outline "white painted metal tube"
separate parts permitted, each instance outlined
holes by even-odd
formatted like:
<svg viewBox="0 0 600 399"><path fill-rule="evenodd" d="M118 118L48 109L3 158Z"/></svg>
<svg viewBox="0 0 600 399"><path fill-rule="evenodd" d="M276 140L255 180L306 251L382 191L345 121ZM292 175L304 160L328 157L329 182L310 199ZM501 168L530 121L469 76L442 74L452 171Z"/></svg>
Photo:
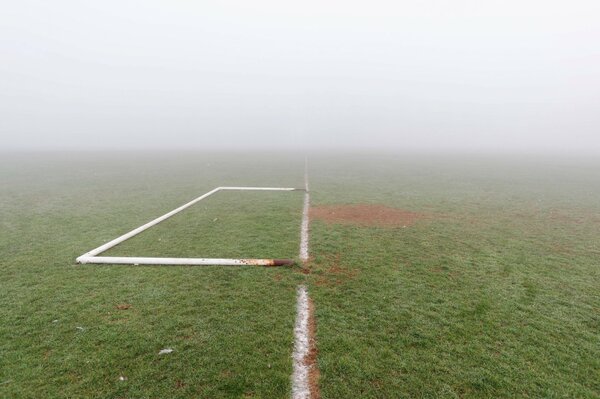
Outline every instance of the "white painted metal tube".
<svg viewBox="0 0 600 399"><path fill-rule="evenodd" d="M83 263L79 260L84 257L94 256L99 254L138 234L155 225L165 220L191 206L220 190L220 188L215 188L207 193L183 205L178 208L143 225L111 241L77 258L77 262Z"/></svg>
<svg viewBox="0 0 600 399"><path fill-rule="evenodd" d="M278 266L292 264L294 260L288 259L239 259L217 258L172 258L150 257L115 257L93 256L82 256L78 258L78 262L83 264L87 263L102 264L119 264L142 265L212 265L239 266L244 265L267 266Z"/></svg>
<svg viewBox="0 0 600 399"><path fill-rule="evenodd" d="M144 258L122 257L98 257L98 255L131 238L184 210L200 201L217 192L223 190L264 191L289 191L302 190L295 188L259 187L229 187L218 187L183 205L107 243L84 254L75 260L79 263L106 263L129 264L139 264L206 265L245 265L249 264L264 265L272 265L274 261L278 265L294 263L290 260L286 259L282 260L268 259L230 259L196 258Z"/></svg>
<svg viewBox="0 0 600 399"><path fill-rule="evenodd" d="M231 187L226 186L222 187L219 187L219 189L224 190L231 190L252 191L293 191L300 190L300 191L303 189L295 188L286 188L264 187L237 187L233 186Z"/></svg>

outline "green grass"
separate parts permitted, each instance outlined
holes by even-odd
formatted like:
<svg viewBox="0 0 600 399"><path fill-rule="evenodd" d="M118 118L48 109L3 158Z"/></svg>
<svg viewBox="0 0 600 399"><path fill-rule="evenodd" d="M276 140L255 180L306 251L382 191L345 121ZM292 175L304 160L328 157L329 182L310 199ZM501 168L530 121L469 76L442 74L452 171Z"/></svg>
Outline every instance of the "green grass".
<svg viewBox="0 0 600 399"><path fill-rule="evenodd" d="M431 216L408 229L360 228L312 223L313 280L312 291L318 324L319 359L323 397L420 397L430 398L475 397L600 397L600 213L600 164L548 159L409 159L391 157L313 162L312 185L314 203L379 203L426 213ZM344 193L339 199L332 186Z"/></svg>
<svg viewBox="0 0 600 399"><path fill-rule="evenodd" d="M303 191L283 192L238 191L221 191L203 200L192 207L168 219L160 224L100 255L105 256L197 257L226 258L294 258L298 255L302 212Z"/></svg>
<svg viewBox="0 0 600 399"><path fill-rule="evenodd" d="M396 398L600 397L600 162L587 159L410 155L313 155L310 164L312 204L378 203L430 215L407 229L329 225L316 220L311 223L311 274L301 274L298 268L170 267L74 265L74 258L220 185L303 186L303 156L291 154L260 159L216 154L90 154L57 153L53 154L2 154L0 169L0 398L190 398L289 397L296 286L305 282L315 303L322 397ZM218 194L105 253L109 255L156 256L253 256L296 257L302 193L224 193ZM158 356L159 349L174 348L173 354ZM116 309L118 304L131 304L128 310Z"/></svg>
<svg viewBox="0 0 600 399"><path fill-rule="evenodd" d="M178 206L219 185L255 184L260 185L303 184L303 159L237 162L219 156L136 154L78 156L71 154L35 155L3 157L0 172L1 273L0 296L0 398L90 398L287 397L290 387L296 285L303 279L293 268L233 267L155 267L74 265L75 257ZM299 245L289 246L299 233L299 211L290 215L290 202L297 200L298 193L266 193L256 208L265 217L258 227L247 200L257 198L249 192L232 211L235 215L245 208L250 216L230 224L231 213L218 215L226 232L238 227L249 235L238 249L237 235L208 240L190 235L184 222L180 240L168 235L165 248L149 248L145 256L161 249L194 253L197 245L198 255L235 254L255 243L256 249L267 248L269 232L284 238L271 251L295 258ZM216 221L202 219L201 205L181 215L201 231L222 232L215 229ZM135 250L138 241L134 239L113 251L127 251L128 245ZM218 197L233 205L235 196L219 192ZM164 231L161 225L138 240L143 240ZM267 206L272 205L282 221L269 216ZM172 354L159 356L159 350L169 347L175 350ZM115 308L119 304L130 304L128 311ZM180 222L183 218L176 217L166 223ZM293 220L296 226L292 233L288 228Z"/></svg>

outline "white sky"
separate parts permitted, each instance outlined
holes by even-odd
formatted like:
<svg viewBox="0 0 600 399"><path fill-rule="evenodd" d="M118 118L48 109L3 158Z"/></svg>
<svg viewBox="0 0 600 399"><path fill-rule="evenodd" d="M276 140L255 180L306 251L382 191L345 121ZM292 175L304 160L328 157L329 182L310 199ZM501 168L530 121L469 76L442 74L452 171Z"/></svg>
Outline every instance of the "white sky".
<svg viewBox="0 0 600 399"><path fill-rule="evenodd" d="M600 0L544 0L298 1L128 1L41 1L17 0L0 5L0 148L98 149L215 148L323 148L448 149L600 151Z"/></svg>

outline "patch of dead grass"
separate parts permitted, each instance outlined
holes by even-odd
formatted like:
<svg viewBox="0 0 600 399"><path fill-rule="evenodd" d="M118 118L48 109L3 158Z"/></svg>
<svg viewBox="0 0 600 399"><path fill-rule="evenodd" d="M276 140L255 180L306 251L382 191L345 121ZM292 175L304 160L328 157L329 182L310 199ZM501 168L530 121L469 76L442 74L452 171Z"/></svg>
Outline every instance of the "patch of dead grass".
<svg viewBox="0 0 600 399"><path fill-rule="evenodd" d="M318 352L316 341L316 323L314 313L314 302L309 297L309 316L308 323L309 345L309 349L308 353L305 357L304 361L309 370L308 375L308 381L311 399L321 399L319 385L320 373L317 362Z"/></svg>
<svg viewBox="0 0 600 399"><path fill-rule="evenodd" d="M311 219L320 220L333 224L340 224L366 226L387 227L407 227L412 225L418 220L427 217L424 214L375 204L354 204L352 205L332 205L312 207L310 211L310 215Z"/></svg>

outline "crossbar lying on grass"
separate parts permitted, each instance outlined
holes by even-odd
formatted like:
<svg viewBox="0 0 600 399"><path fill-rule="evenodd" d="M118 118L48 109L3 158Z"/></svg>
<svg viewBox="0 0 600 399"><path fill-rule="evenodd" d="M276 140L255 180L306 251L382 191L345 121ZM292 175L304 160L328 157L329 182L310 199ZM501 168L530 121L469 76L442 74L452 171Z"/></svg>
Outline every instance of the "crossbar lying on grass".
<svg viewBox="0 0 600 399"><path fill-rule="evenodd" d="M133 237L182 211L202 200L222 190L261 191L304 191L304 189L292 188L264 187L218 187L181 206L115 239L82 255L76 259L77 263L85 264L89 263L96 264L121 264L144 265L242 265L277 266L292 264L294 263L294 259L238 259L216 258L171 258L149 257L104 257L98 255Z"/></svg>

